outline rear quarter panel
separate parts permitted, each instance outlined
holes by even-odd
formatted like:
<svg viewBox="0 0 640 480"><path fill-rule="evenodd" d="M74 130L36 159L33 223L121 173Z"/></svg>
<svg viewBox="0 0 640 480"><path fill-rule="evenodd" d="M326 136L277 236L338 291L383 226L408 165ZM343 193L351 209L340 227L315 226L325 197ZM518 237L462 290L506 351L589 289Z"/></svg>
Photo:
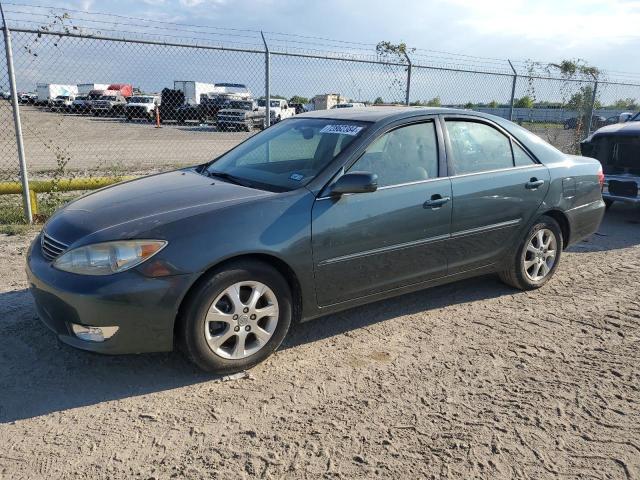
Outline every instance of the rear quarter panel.
<svg viewBox="0 0 640 480"><path fill-rule="evenodd" d="M598 230L605 209L600 185L598 179L598 172L601 164L595 159L567 155L564 160L547 164L551 177L549 190L541 209L541 213L551 210L559 210L564 213L569 223L569 240L565 246L575 243Z"/></svg>

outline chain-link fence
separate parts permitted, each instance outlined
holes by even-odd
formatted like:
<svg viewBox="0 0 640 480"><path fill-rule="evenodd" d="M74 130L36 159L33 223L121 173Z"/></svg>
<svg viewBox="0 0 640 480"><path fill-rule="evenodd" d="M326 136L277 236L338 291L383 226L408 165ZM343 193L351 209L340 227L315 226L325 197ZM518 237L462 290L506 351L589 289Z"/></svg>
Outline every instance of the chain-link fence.
<svg viewBox="0 0 640 480"><path fill-rule="evenodd" d="M9 24L27 170L31 182L45 184L38 199L40 213L45 213L65 199L60 185L86 187L80 179L97 179L96 184L125 176L134 176L205 162L219 155L270 124L304 111L362 104L403 104L468 108L515 120L566 152L573 153L589 131L616 119L640 100L640 84L604 81L588 77L546 75L505 64L444 66L426 54L406 51L389 54L349 53L289 48L279 34L239 35L245 43L225 45L190 36L184 28L177 35L164 32L161 38L146 32L127 31L109 34L109 28L89 31L62 23L35 28ZM5 100L0 102L0 193L8 191L7 182L19 182L20 174L7 62L0 67L0 90ZM0 195L0 223L15 221L23 215L20 195Z"/></svg>

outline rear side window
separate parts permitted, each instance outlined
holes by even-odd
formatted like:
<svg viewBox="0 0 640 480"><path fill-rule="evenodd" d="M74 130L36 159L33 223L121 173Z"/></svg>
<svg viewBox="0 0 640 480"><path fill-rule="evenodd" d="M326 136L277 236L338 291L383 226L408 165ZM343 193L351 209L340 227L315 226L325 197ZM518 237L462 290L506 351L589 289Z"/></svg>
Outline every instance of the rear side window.
<svg viewBox="0 0 640 480"><path fill-rule="evenodd" d="M435 126L432 121L414 124L398 128L384 134L372 142L364 153L350 169L350 171L366 171L378 175L378 183L380 187L396 185L430 179L438 176L438 155Z"/></svg>
<svg viewBox="0 0 640 480"><path fill-rule="evenodd" d="M514 160L514 164L516 167L523 166L527 166L535 163L529 155L518 145L512 141L513 154Z"/></svg>
<svg viewBox="0 0 640 480"><path fill-rule="evenodd" d="M508 168L513 166L514 162L511 150L510 139L495 128L485 124L471 121L447 120L446 124L452 148L452 166L456 175L471 173Z"/></svg>

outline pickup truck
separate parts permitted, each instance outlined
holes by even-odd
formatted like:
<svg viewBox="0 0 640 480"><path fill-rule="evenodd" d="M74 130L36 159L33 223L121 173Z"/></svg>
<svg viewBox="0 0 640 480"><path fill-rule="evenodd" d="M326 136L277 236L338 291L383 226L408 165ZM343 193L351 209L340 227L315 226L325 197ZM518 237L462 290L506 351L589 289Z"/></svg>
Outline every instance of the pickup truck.
<svg viewBox="0 0 640 480"><path fill-rule="evenodd" d="M247 100L235 100L229 102L224 108L218 111L216 119L217 130L243 129L250 132L254 127L265 128L265 111L259 109L255 101Z"/></svg>
<svg viewBox="0 0 640 480"><path fill-rule="evenodd" d="M271 123L276 123L287 118L294 116L296 112L295 108L290 108L286 100L282 99L270 99L270 111ZM266 99L258 99L258 108L263 111L266 110Z"/></svg>
<svg viewBox="0 0 640 480"><path fill-rule="evenodd" d="M90 98L86 95L76 96L72 103L71 108L72 112L82 114L86 113L90 111Z"/></svg>
<svg viewBox="0 0 640 480"><path fill-rule="evenodd" d="M124 110L125 118L129 121L135 118L140 118L149 120L153 120L155 116L155 110L158 105L160 105L160 99L158 96L148 95L138 95L130 98L128 103L125 105Z"/></svg>
<svg viewBox="0 0 640 480"><path fill-rule="evenodd" d="M595 158L601 162L605 178L602 195L608 209L615 202L622 202L631 204L640 205L640 113L638 113L626 122L606 126L599 129L581 143L580 147L582 155Z"/></svg>
<svg viewBox="0 0 640 480"><path fill-rule="evenodd" d="M106 94L91 102L91 110L97 115L114 116L118 116L124 113L124 108L127 102L124 96L117 94L114 95Z"/></svg>

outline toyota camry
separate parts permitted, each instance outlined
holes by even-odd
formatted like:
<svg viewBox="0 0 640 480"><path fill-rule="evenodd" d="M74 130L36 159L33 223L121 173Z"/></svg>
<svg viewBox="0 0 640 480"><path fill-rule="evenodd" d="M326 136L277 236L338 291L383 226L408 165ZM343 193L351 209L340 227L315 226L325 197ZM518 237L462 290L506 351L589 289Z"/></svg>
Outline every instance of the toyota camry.
<svg viewBox="0 0 640 480"><path fill-rule="evenodd" d="M201 369L224 374L252 367L276 350L293 324L370 302L469 277L496 272L505 283L523 291L541 287L553 277L564 249L597 231L605 209L601 193L604 178L600 164L594 159L564 154L521 127L503 119L469 110L383 107L324 110L298 115L264 130L211 162L130 181L96 191L72 202L52 215L30 248L26 269L40 319L63 341L75 347L110 354L168 351L178 345Z"/></svg>

